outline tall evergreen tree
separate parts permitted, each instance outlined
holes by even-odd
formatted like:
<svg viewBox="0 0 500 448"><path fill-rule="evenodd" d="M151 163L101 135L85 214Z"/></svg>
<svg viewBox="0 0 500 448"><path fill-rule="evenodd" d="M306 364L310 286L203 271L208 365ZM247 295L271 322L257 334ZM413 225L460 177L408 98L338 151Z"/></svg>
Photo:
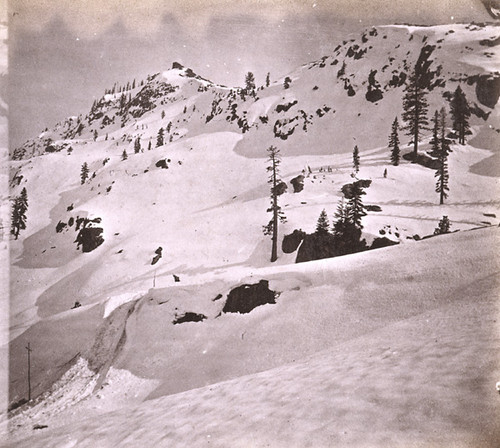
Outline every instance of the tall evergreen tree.
<svg viewBox="0 0 500 448"><path fill-rule="evenodd" d="M326 211L323 209L318 219L316 227L316 232L319 233L328 233L330 225Z"/></svg>
<svg viewBox="0 0 500 448"><path fill-rule="evenodd" d="M97 130L94 130L93 133L93 140L96 141L98 136L98 134Z"/></svg>
<svg viewBox="0 0 500 448"><path fill-rule="evenodd" d="M365 239L361 240L361 225L357 226L354 221L354 216L352 206L349 202L346 202L344 197L342 197L338 205L333 226L333 233L336 251L338 255L345 255L361 251L366 248L366 244Z"/></svg>
<svg viewBox="0 0 500 448"><path fill-rule="evenodd" d="M281 162L280 152L278 148L271 146L267 149L268 157L268 161L271 164L266 168L269 175L268 183L270 184L271 204L267 211L272 213L272 218L266 226L263 226L264 235L272 235L272 244L271 263L277 260L278 227L279 222L286 222L286 219L282 210L278 203L279 192L277 188L278 183L281 181L279 177L279 166Z"/></svg>
<svg viewBox="0 0 500 448"><path fill-rule="evenodd" d="M128 159L128 156L126 150L124 149L122 153L121 160L123 161Z"/></svg>
<svg viewBox="0 0 500 448"><path fill-rule="evenodd" d="M427 129L428 122L427 118L428 104L426 97L427 92L426 81L426 77L424 76L423 69L416 65L412 73L409 77L404 90L403 103L403 111L402 118L407 124L404 129L406 129L408 134L412 139L409 144L413 144L413 153L415 157L418 152L418 143L421 139L421 134L423 130Z"/></svg>
<svg viewBox="0 0 500 448"><path fill-rule="evenodd" d="M357 145L355 145L353 151L353 167L356 174L359 172L360 162L359 150Z"/></svg>
<svg viewBox="0 0 500 448"><path fill-rule="evenodd" d="M332 230L334 236L339 240L343 237L349 224L349 216L350 214L343 195L340 201L339 201L335 215L335 219Z"/></svg>
<svg viewBox="0 0 500 448"><path fill-rule="evenodd" d="M265 83L266 87L269 87L270 85L270 73L268 72L266 76L266 80Z"/></svg>
<svg viewBox="0 0 500 448"><path fill-rule="evenodd" d="M452 118L453 125L453 129L458 133L459 144L464 145L466 140L466 135L470 129L469 120L471 113L469 105L465 95L460 86L458 86L455 91L452 99L450 103L450 110Z"/></svg>
<svg viewBox="0 0 500 448"><path fill-rule="evenodd" d="M289 88L292 81L291 78L287 76L286 78L285 76L284 83L284 89L288 89Z"/></svg>
<svg viewBox="0 0 500 448"><path fill-rule="evenodd" d="M448 184L449 176L447 163L448 155L451 151L450 145L451 141L446 138L446 113L444 108L442 108L439 115L440 136L439 147L439 153L436 155L439 162L439 166L434 176L437 177L436 187L436 191L440 196L440 205L444 204L444 199L448 197L447 191L449 191Z"/></svg>
<svg viewBox="0 0 500 448"><path fill-rule="evenodd" d="M392 125L391 133L389 137L389 141L388 145L391 150L391 155L390 159L392 164L395 166L399 166L400 156L400 149L399 144L400 144L398 132L399 130L399 124L396 116Z"/></svg>
<svg viewBox="0 0 500 448"><path fill-rule="evenodd" d="M436 158L439 156L440 146L440 125L439 112L436 110L432 119L433 126L432 131L433 131L431 141L430 139L431 151L431 155Z"/></svg>
<svg viewBox="0 0 500 448"><path fill-rule="evenodd" d="M81 184L83 185L88 178L89 172L89 170L87 162L84 162L81 168Z"/></svg>
<svg viewBox="0 0 500 448"><path fill-rule="evenodd" d="M352 187L351 196L348 200L349 219L353 223L355 227L361 230L363 227L361 223L362 217L366 216L366 211L364 205L362 201L362 196L366 194L359 182L354 182Z"/></svg>
<svg viewBox="0 0 500 448"><path fill-rule="evenodd" d="M247 94L250 95L255 95L255 80L254 76L252 72L248 72L245 78L245 89Z"/></svg>
<svg viewBox="0 0 500 448"><path fill-rule="evenodd" d="M136 154L140 152L141 150L141 146L140 137L137 137L134 142L134 151Z"/></svg>
<svg viewBox="0 0 500 448"><path fill-rule="evenodd" d="M23 188L20 195L14 198L12 207L11 220L11 233L17 241L20 231L25 229L27 220L26 216L26 212L28 207L28 200L26 188Z"/></svg>
<svg viewBox="0 0 500 448"><path fill-rule="evenodd" d="M149 139L148 146L148 151L152 149L151 139L150 141Z"/></svg>
<svg viewBox="0 0 500 448"><path fill-rule="evenodd" d="M161 127L158 132L157 137L156 147L159 147L164 145L164 131L163 127Z"/></svg>

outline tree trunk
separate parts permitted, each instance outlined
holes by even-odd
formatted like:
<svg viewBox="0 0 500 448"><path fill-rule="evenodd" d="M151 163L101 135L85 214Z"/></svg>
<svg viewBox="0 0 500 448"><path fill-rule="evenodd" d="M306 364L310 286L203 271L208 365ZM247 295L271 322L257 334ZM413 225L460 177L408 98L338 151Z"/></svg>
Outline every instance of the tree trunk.
<svg viewBox="0 0 500 448"><path fill-rule="evenodd" d="M271 262L277 261L277 252L278 230L278 215L277 192L277 188L276 167L274 157L273 160L273 194L273 228L272 243L272 247Z"/></svg>
<svg viewBox="0 0 500 448"><path fill-rule="evenodd" d="M415 157L414 162L416 162L417 153L418 149L419 123L419 116L420 114L418 102L418 87L416 84L415 89L415 98L416 102L415 107L415 114L414 135L414 150L413 152Z"/></svg>

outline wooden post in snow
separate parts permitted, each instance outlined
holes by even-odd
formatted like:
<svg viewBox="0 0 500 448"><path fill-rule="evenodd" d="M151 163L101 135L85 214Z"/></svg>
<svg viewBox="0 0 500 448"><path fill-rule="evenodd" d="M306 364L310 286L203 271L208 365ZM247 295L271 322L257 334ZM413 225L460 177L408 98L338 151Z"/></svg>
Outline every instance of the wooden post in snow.
<svg viewBox="0 0 500 448"><path fill-rule="evenodd" d="M28 401L31 401L31 374L30 369L31 371L30 356L32 349L30 348L30 344L28 341L28 346L26 347L28 354Z"/></svg>

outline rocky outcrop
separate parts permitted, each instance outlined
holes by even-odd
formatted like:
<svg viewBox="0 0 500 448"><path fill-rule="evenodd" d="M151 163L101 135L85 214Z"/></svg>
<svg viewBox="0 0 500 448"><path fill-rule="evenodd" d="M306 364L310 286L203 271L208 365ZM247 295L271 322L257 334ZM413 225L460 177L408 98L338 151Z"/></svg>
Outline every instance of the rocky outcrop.
<svg viewBox="0 0 500 448"><path fill-rule="evenodd" d="M305 236L297 254L296 263L299 263L333 257L340 255L336 249L335 244L335 239L333 235L329 233L316 233Z"/></svg>
<svg viewBox="0 0 500 448"><path fill-rule="evenodd" d="M439 169L439 162L438 160L424 154L418 153L416 157L413 152L403 154L403 159L413 162L425 167L435 170Z"/></svg>
<svg viewBox="0 0 500 448"><path fill-rule="evenodd" d="M292 253L297 250L300 244L303 240L306 235L304 231L295 229L291 234L284 236L282 243L282 251L287 254Z"/></svg>
<svg viewBox="0 0 500 448"><path fill-rule="evenodd" d="M490 108L494 108L497 103L500 96L500 76L483 75L478 77L476 85L476 95L479 102L485 106Z"/></svg>
<svg viewBox="0 0 500 448"><path fill-rule="evenodd" d="M399 244L399 243L390 239L386 237L376 237L370 247L370 249L374 249L391 246Z"/></svg>
<svg viewBox="0 0 500 448"><path fill-rule="evenodd" d="M187 322L200 322L206 319L207 318L205 315L192 312L187 312L181 316L176 316L172 323L175 325Z"/></svg>
<svg viewBox="0 0 500 448"><path fill-rule="evenodd" d="M354 186L358 187L362 188L362 189L370 187L372 180L368 179L361 179L351 183L349 183L342 186L341 190L344 196L347 200L352 198L352 194Z"/></svg>
<svg viewBox="0 0 500 448"><path fill-rule="evenodd" d="M102 234L104 229L97 227L85 227L80 230L75 241L77 244L77 251L81 245L83 253L91 252L101 245L104 241Z"/></svg>
<svg viewBox="0 0 500 448"><path fill-rule="evenodd" d="M276 186L275 190L273 187L273 193L275 193L279 196L285 193L287 189L287 185L285 182L281 181L276 185Z"/></svg>
<svg viewBox="0 0 500 448"><path fill-rule="evenodd" d="M294 189L294 193L298 193L302 191L304 187L304 176L302 175L300 175L290 180L290 182L292 185Z"/></svg>
<svg viewBox="0 0 500 448"><path fill-rule="evenodd" d="M224 313L248 313L257 307L266 304L275 304L276 292L269 289L269 284L267 280L261 280L256 284L246 284L232 289L228 295L226 302L222 311Z"/></svg>

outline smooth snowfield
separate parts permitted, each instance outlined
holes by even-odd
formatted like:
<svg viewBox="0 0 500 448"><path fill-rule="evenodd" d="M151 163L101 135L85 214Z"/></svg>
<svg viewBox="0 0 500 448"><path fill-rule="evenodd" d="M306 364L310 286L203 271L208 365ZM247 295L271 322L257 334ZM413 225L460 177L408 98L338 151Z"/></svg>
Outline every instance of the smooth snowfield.
<svg viewBox="0 0 500 448"><path fill-rule="evenodd" d="M12 438L6 447L65 446L91 447L134 446L145 443L154 446L295 446L495 446L500 439L499 398L494 384L500 379L498 305L500 263L496 254L500 233L497 227L455 233L412 244L310 263L256 270L253 276L270 278L270 285L281 292L276 305L265 305L246 315L225 315L202 322L173 326L169 321L174 311L148 296L138 302L127 324L127 340L102 388L94 396L69 392L63 402L74 400L74 406L64 409L51 406L50 397L11 420ZM190 369L183 370L185 392L169 395L173 370L184 365ZM214 305L200 288L188 305L204 312ZM175 292L167 290L152 295L175 298ZM162 327L147 344L148 332ZM246 374L275 364L274 368L257 373ZM47 425L46 429L32 430L34 424ZM230 357L231 375L227 365L223 356ZM175 354L173 341L183 352ZM218 376L228 381L211 381Z"/></svg>

